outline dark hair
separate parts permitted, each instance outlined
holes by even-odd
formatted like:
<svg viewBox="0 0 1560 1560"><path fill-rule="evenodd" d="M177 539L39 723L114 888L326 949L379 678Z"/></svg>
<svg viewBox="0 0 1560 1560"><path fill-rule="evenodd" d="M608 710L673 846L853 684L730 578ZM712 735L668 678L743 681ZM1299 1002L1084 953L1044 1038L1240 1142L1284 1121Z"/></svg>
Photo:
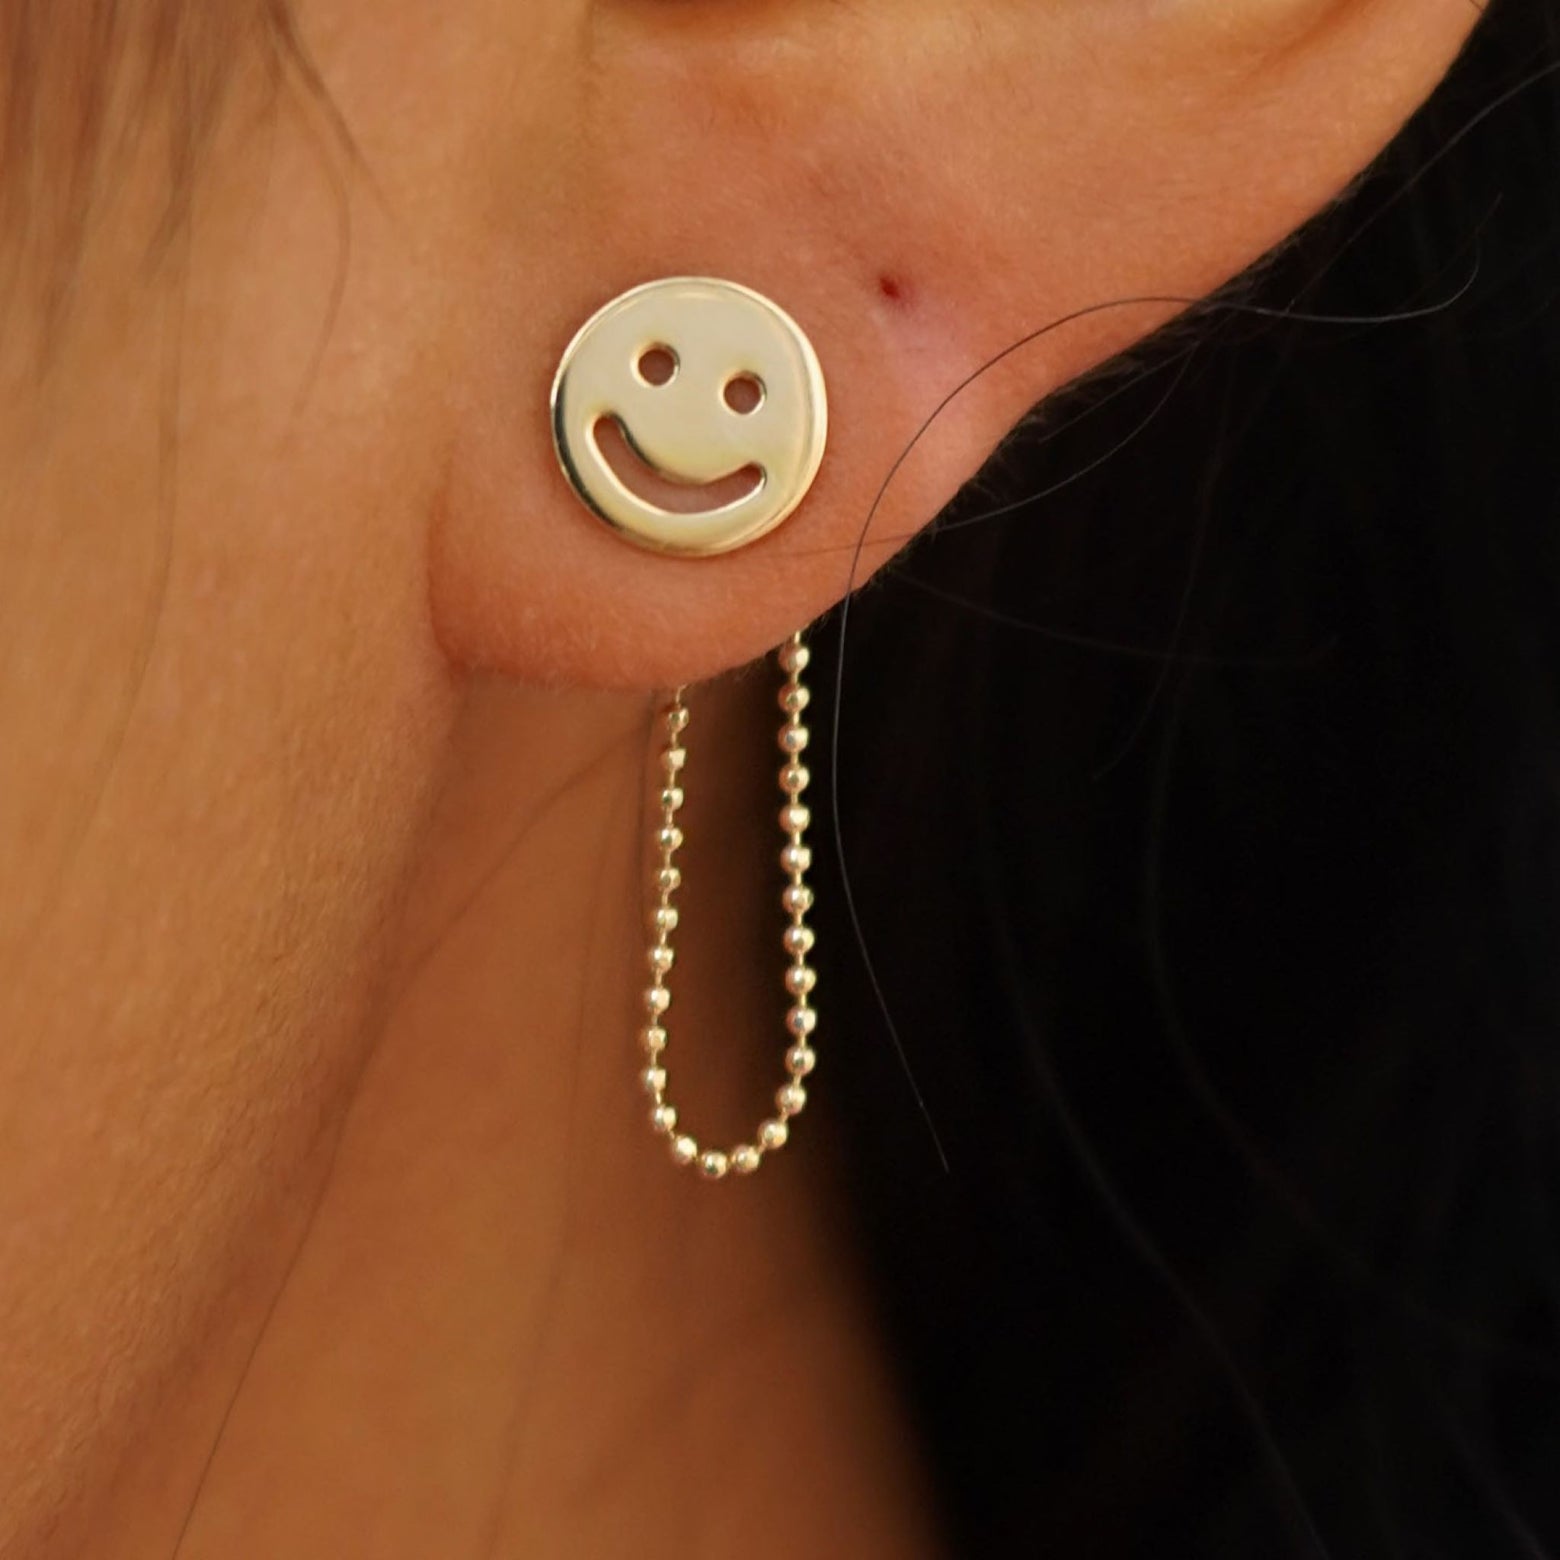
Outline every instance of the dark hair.
<svg viewBox="0 0 1560 1560"><path fill-rule="evenodd" d="M1459 67L1356 191L1225 299L1290 316L1197 310L1116 372L1052 403L924 541L852 604L843 653L837 764L840 835L864 935L909 1064L902 1066L845 919L826 938L830 1082L864 1246L957 1551L973 1556L1529 1556L1560 1551L1560 672L1560 23L1533 0L1497 0ZM1300 316L1386 317L1446 302L1412 322L1322 326ZM815 652L825 729L838 622ZM824 861L820 908L841 904L838 865Z"/></svg>

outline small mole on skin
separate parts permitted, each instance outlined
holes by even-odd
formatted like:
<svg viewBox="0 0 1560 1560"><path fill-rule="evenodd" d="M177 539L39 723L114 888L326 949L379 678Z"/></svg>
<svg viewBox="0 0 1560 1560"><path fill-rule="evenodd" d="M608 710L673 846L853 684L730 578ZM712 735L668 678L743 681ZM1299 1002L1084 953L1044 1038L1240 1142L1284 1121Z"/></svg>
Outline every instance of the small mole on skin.
<svg viewBox="0 0 1560 1560"><path fill-rule="evenodd" d="M896 278L886 274L879 277L878 287L881 294L885 299L895 302L903 301L904 294L904 285Z"/></svg>

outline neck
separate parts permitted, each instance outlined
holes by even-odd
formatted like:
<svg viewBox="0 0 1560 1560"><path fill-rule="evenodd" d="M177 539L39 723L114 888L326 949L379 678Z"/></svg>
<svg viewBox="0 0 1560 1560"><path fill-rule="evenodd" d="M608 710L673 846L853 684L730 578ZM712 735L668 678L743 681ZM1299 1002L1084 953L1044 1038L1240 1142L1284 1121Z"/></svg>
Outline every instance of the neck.
<svg viewBox="0 0 1560 1560"><path fill-rule="evenodd" d="M376 1041L313 1174L299 1177L290 1215L237 1291L201 1367L128 1476L105 1532L145 1534L145 1550L109 1543L97 1553L325 1557L835 1553L846 1530L854 1552L912 1556L928 1549L913 1468L842 1231L827 1220L825 1144L804 1115L789 1146L751 1177L712 1185L671 1163L636 1078L645 966L651 720L643 697L534 693L478 682L461 702L448 777L405 903ZM738 1142L771 1112L784 1044L775 823L773 687L760 674L693 697L670 1047L681 1119L704 1141Z"/></svg>

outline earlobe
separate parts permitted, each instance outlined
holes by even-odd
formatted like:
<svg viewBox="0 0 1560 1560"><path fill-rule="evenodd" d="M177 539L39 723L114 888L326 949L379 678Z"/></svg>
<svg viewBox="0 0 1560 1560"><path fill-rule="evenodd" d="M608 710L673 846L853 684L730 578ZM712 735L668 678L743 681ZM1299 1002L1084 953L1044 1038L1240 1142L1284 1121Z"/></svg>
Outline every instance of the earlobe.
<svg viewBox="0 0 1560 1560"><path fill-rule="evenodd" d="M1360 9L1360 0L1171 0L1162 14L1164 56L1167 62L1212 65L1227 69L1233 65L1246 69L1274 64L1312 44L1318 35L1332 28Z"/></svg>
<svg viewBox="0 0 1560 1560"><path fill-rule="evenodd" d="M775 2L759 6L616 6L600 10L548 144L531 144L533 203L472 303L482 319L467 367L474 403L457 434L447 502L432 539L432 596L440 638L455 659L531 680L645 686L695 680L757 656L833 604L939 509L1035 402L1164 321L1174 304L1096 308L1117 299L1199 297L1248 265L1344 187L1432 89L1477 18L1464 0L1065 0L1019 7L988 0L929 0L912 13L886 0L845 8ZM727 556L693 561L627 547L580 504L554 459L547 396L559 358L579 325L616 294L661 276L725 277L772 299L812 338L828 379L831 445L808 497L779 530ZM1082 318L1004 359L951 402L902 468L894 463L948 391L1023 335L1077 311ZM895 477L865 534L876 495L892 469Z"/></svg>

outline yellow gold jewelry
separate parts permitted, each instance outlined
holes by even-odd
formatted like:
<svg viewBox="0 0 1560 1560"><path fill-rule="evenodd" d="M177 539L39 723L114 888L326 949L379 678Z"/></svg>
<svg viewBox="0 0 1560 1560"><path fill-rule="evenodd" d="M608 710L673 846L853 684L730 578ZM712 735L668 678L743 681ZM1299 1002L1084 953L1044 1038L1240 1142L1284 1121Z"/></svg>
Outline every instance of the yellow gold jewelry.
<svg viewBox="0 0 1560 1560"><path fill-rule="evenodd" d="M756 540L782 522L801 502L817 473L827 436L827 400L821 367L806 334L780 306L748 288L713 278L673 277L640 285L604 305L580 328L563 353L550 393L554 444L564 474L585 505L626 539L657 551L696 556L720 554ZM652 478L679 488L676 509L634 490L608 459L599 436L614 425L628 468L635 462ZM706 507L699 504L699 488L717 488ZM747 489L730 498L728 489L740 478Z"/></svg>
<svg viewBox="0 0 1560 1560"><path fill-rule="evenodd" d="M821 367L806 334L778 305L748 288L712 278L672 277L637 286L602 307L581 327L564 351L552 385L550 404L555 449L564 474L583 503L625 539L655 551L690 556L720 555L764 536L797 508L818 472L827 436L827 400ZM750 1173L787 1142L790 1122L806 1105L804 1081L815 1066L812 948L807 807L800 801L810 779L802 758L809 736L801 717L810 697L801 677L809 656L799 631L776 653L785 676L778 699L785 718L779 730L783 890L786 1011L785 1081L775 1094L775 1114L761 1122L753 1139L728 1149L704 1148L684 1130L667 1096L665 1053L680 870L676 865L689 713L681 687L662 713L664 731L649 969L641 1043L648 1060L640 1079L651 1100L650 1123L669 1141L673 1160L715 1180ZM601 443L602 432L616 433L620 465L613 465ZM678 485L666 504L650 496L657 483ZM639 490L626 479L638 461ZM731 497L734 482L748 486Z"/></svg>
<svg viewBox="0 0 1560 1560"><path fill-rule="evenodd" d="M754 1139L726 1150L702 1147L694 1137L679 1129L678 1113L666 1098L668 1078L663 1056L669 1040L665 1019L672 1000L667 980L674 962L672 935L679 923L674 900L682 878L674 860L684 838L675 820L684 800L682 782L687 756L684 739L690 716L679 687L662 716L667 742L659 757L664 781L659 794L658 863L653 876L655 902L651 915L652 942L647 953L652 982L643 994L647 1020L640 1037L648 1061L640 1079L652 1102L650 1118L654 1131L670 1139L671 1156L678 1165L695 1165L707 1179L719 1180L732 1171L745 1175L757 1170L765 1155L786 1145L790 1123L808 1100L803 1080L812 1072L816 1059L812 1041L818 1016L811 1000L817 977L808 960L815 936L805 919L814 899L805 879L812 857L804 839L811 815L800 799L811 779L802 759L810 735L801 718L810 698L802 677L810 655L798 632L776 654L785 677L777 701L784 715L777 742L784 757L778 780L785 799L778 818L785 842L778 855L785 882L780 901L789 919L781 939L788 961L782 978L790 1003L785 1020L788 1041L784 1062L787 1080L775 1093L776 1114L760 1123Z"/></svg>

